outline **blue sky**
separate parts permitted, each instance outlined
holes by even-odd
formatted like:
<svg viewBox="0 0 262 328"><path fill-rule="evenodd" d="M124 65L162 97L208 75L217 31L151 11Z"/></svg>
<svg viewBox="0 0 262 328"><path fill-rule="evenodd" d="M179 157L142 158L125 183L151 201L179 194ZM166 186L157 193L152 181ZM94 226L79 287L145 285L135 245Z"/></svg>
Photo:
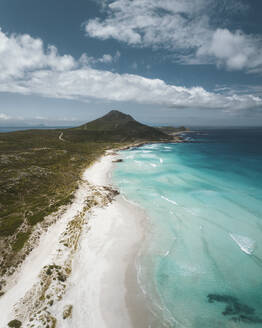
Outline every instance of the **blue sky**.
<svg viewBox="0 0 262 328"><path fill-rule="evenodd" d="M262 10L262 3L258 0L87 0L71 1L67 0L1 0L0 8L0 126L34 124L63 125L75 125L95 118L114 108L129 113L144 122L156 124L195 125L262 125L262 27L260 14Z"/></svg>

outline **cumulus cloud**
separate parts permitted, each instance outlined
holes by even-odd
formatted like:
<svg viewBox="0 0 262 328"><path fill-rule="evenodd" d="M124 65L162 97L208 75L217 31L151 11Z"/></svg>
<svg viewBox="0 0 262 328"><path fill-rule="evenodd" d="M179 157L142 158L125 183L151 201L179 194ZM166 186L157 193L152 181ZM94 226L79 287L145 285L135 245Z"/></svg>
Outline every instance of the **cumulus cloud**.
<svg viewBox="0 0 262 328"><path fill-rule="evenodd" d="M88 56L87 54L83 54L80 58L79 63L83 64L84 65L95 65L100 63L105 64L110 64L118 61L121 55L122 54L118 51L117 50L114 56L113 56L109 54L105 54L101 57L96 58L94 57Z"/></svg>
<svg viewBox="0 0 262 328"><path fill-rule="evenodd" d="M181 48L190 48L202 43L202 39L205 38L208 31L206 27L207 23L207 18L203 12L210 0L157 0L153 1L149 0L116 0L112 1L107 1L107 6L106 8L107 16L104 20L97 18L89 20L85 25L86 31L89 36L105 39L112 38L126 42L131 45L154 46L163 46L168 48L172 48L176 47ZM201 20L196 18L201 14Z"/></svg>
<svg viewBox="0 0 262 328"><path fill-rule="evenodd" d="M113 61L113 57L109 54L104 54L99 61L103 63L111 63Z"/></svg>
<svg viewBox="0 0 262 328"><path fill-rule="evenodd" d="M251 72L254 71L262 71L262 48L260 48L260 40L254 37L243 34L240 30L233 33L226 29L217 29L214 33L211 40L208 44L204 45L198 49L197 56L204 56L208 55L213 56L217 59L217 65L224 66L230 70L240 70L246 68Z"/></svg>
<svg viewBox="0 0 262 328"><path fill-rule="evenodd" d="M103 7L106 13L105 19L100 18L90 19L85 26L86 32L88 36L104 40L111 38L124 42L132 46L160 48L168 49L174 53L178 61L189 64L210 63L214 63L220 67L222 66L230 70L246 70L249 72L262 72L262 43L260 37L247 35L240 31L230 31L224 27L225 22L221 22L222 17L226 17L242 10L246 9L240 0L237 1L197 0L111 0L109 1L103 1ZM223 29L219 24L223 25Z"/></svg>
<svg viewBox="0 0 262 328"><path fill-rule="evenodd" d="M99 70L88 65L88 61L83 60L84 56L77 60L69 55L60 56L55 47L49 47L45 50L42 41L26 35L9 36L0 31L0 38L5 41L0 43L0 92L11 92L25 94L34 94L46 97L83 100L88 101L92 99L119 102L129 102L158 105L179 108L198 108L235 110L262 107L262 100L259 96L234 94L226 95L209 92L200 87L188 88L174 85L170 85L159 79L151 79L131 74L119 74L104 70ZM121 55L117 52L116 57ZM10 62L14 63L13 67Z"/></svg>
<svg viewBox="0 0 262 328"><path fill-rule="evenodd" d="M3 79L23 77L26 72L32 70L42 68L47 68L61 72L67 70L73 69L75 65L75 61L72 56L67 55L61 56L58 55L57 50L54 46L49 46L45 52L44 49L42 40L34 38L26 34L22 35L14 35L8 36L0 30L0 78Z"/></svg>
<svg viewBox="0 0 262 328"><path fill-rule="evenodd" d="M0 120L9 120L11 117L8 115L4 113L0 113Z"/></svg>

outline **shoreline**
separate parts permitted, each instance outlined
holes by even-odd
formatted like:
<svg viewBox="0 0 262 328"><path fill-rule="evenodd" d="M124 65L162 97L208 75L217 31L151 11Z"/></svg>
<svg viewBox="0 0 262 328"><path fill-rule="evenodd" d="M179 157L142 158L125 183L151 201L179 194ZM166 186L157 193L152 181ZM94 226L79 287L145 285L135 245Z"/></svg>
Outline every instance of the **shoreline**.
<svg viewBox="0 0 262 328"><path fill-rule="evenodd" d="M145 145L152 144L169 144L192 143L199 143L199 141L193 140L188 140L181 137L178 135L185 133L193 133L196 131L179 131L181 132L176 132L175 135L171 135L173 136L173 139L167 140L162 140L154 141L156 140L140 141L132 142L129 144L117 147L117 148L110 150L107 151L110 152L114 153L121 150L126 150L137 147L141 147Z"/></svg>
<svg viewBox="0 0 262 328"><path fill-rule="evenodd" d="M97 314L96 321L100 316L99 328L123 327L127 328L131 328L135 327L144 328L150 327L150 322L151 314L147 306L147 301L138 284L136 272L136 260L140 249L145 237L146 215L142 209L128 201L120 193L116 199L105 208L98 208L94 210L93 217L95 218L91 224L91 232L94 231L92 237L96 243L100 239L103 244L103 250L96 253L96 264L104 273L100 271L101 276L100 281L96 281L97 286L92 285L91 289L100 289L101 296L100 301L96 299L97 304L91 304L97 310L100 306L101 314ZM85 178L92 183L103 185L112 185L112 172L115 166L114 161L120 157L116 154L112 155L112 151L108 151L106 156L104 156L91 167L89 171L86 171ZM107 228L108 230L101 233L101 227L98 222L106 217L112 221ZM93 254L93 250L88 249L88 236L83 254L88 250ZM90 327L98 327L90 322L86 321ZM90 281L93 282L92 275ZM89 296L86 293L85 298ZM100 288L104 285L104 289Z"/></svg>
<svg viewBox="0 0 262 328"><path fill-rule="evenodd" d="M140 248L145 236L145 213L138 207L127 201L120 195L115 197L116 193L112 188L111 179L114 162L118 157L112 149L85 170L74 200L67 208L60 218L43 233L38 244L27 257L19 269L9 280L13 282L10 287L0 299L0 309L5 313L1 317L0 327L6 327L8 322L15 319L21 321L23 327L31 327L31 325L44 326L51 323L55 328L78 327L103 328L120 327L130 328L135 327L144 328L149 327L151 314L146 304L146 299L139 287L136 275L135 262ZM90 202L94 205L87 206Z"/></svg>

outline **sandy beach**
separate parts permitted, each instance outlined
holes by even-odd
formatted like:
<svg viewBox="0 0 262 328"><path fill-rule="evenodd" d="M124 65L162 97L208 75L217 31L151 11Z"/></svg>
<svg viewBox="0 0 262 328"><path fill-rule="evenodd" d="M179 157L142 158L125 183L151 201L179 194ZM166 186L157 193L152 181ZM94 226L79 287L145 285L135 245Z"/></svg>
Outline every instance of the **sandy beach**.
<svg viewBox="0 0 262 328"><path fill-rule="evenodd" d="M74 260L72 273L68 290L63 300L59 305L60 307L74 300L74 313L71 319L64 322L62 327L147 327L148 314L145 305L145 301L137 285L134 269L135 260L144 232L143 224L144 212L119 196L105 208L96 208L89 219L89 223L81 237L80 244L80 249ZM105 156L84 173L84 178L94 185L107 185L111 184L112 156ZM134 322L139 324L135 326Z"/></svg>
<svg viewBox="0 0 262 328"><path fill-rule="evenodd" d="M12 277L10 287L0 299L1 318L0 327L7 327L7 323L11 320L16 319L22 322L24 327L38 326L43 328L45 323L49 323L51 327L88 327L92 328L121 327L149 327L149 314L144 297L137 284L135 268L135 260L144 237L145 214L142 210L125 200L119 195L115 197L113 201L104 201L109 199L108 190L111 186L111 174L113 167L113 161L117 155L106 155L85 171L74 201L67 209L60 219L43 234L37 247L30 253L17 273ZM90 198L97 205L90 208L85 205L91 203ZM69 240L73 246L69 247L65 241L70 233Z"/></svg>

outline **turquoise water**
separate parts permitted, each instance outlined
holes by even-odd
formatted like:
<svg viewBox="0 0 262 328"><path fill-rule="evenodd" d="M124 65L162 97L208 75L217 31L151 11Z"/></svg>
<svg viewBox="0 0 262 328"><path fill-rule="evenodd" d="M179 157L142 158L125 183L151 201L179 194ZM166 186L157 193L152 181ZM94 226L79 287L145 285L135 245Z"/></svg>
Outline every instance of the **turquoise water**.
<svg viewBox="0 0 262 328"><path fill-rule="evenodd" d="M138 275L141 286L152 302L152 309L162 322L166 322L168 327L209 328L240 327L262 327L262 146L262 130L258 129L229 131L215 130L196 133L189 136L203 142L188 144L156 144L121 152L124 162L118 164L114 173L114 181L126 198L135 202L145 209L150 219L150 225L147 242L140 260Z"/></svg>

